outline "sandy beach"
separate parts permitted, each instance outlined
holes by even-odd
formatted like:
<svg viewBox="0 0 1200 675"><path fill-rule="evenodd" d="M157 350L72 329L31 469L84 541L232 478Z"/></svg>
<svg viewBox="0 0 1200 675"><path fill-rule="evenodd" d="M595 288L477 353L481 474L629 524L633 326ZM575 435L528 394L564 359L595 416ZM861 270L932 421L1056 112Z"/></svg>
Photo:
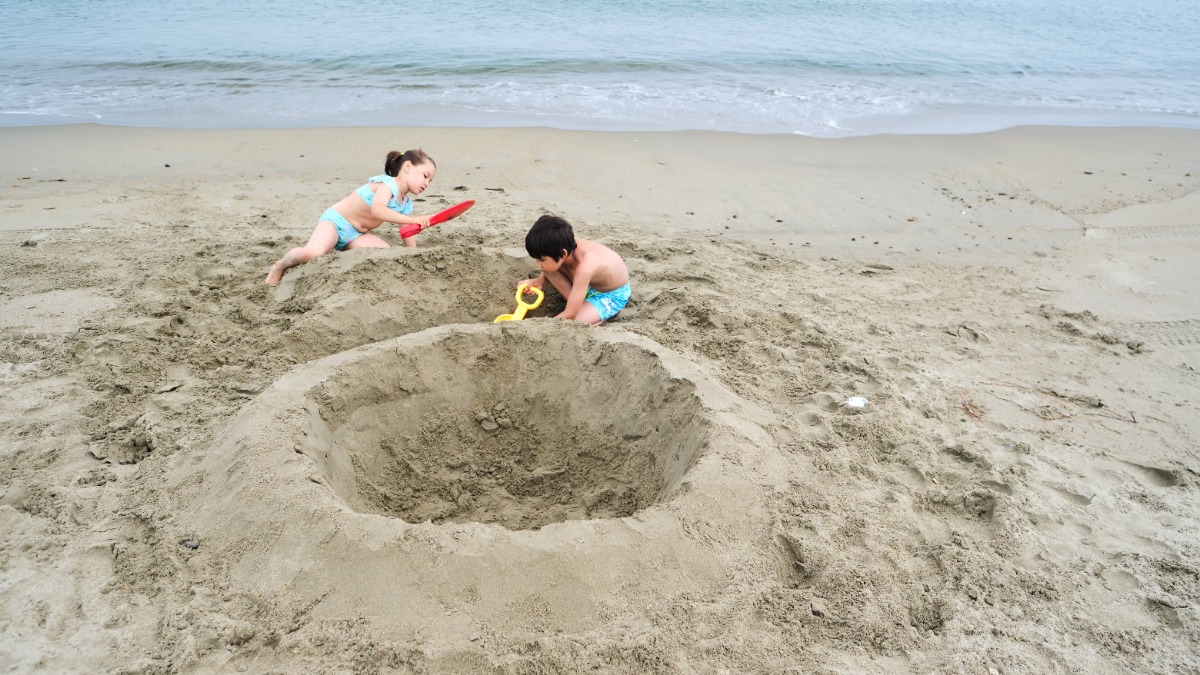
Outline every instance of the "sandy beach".
<svg viewBox="0 0 1200 675"><path fill-rule="evenodd" d="M612 133L519 129L164 130L82 125L0 129L0 576L0 667L4 672L107 673L1200 673L1200 131L1020 127L983 135L826 138L698 132ZM270 263L308 237L322 211L381 170L388 150L424 148L440 168L415 210L426 215L468 198L478 202L466 215L420 235L417 250L402 249L394 227L380 230L395 249L335 253L289 271L276 289L262 283ZM555 213L625 257L634 296L616 320L596 329L549 318L563 302L553 291L529 320L501 326L491 319L514 310L514 285L536 269L523 249L524 233L541 213Z"/></svg>

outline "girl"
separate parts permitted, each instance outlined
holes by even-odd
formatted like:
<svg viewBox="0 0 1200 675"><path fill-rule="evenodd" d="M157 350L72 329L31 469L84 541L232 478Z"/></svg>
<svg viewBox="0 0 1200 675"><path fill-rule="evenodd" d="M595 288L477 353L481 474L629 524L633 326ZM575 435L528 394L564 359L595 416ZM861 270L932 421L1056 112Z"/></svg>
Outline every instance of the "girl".
<svg viewBox="0 0 1200 675"><path fill-rule="evenodd" d="M324 212L308 242L304 246L291 249L271 267L266 279L267 284L273 286L278 284L286 270L334 250L362 248L388 248L388 244L370 231L386 222L400 225L418 223L422 231L429 226L429 216L411 216L412 208L411 195L419 195L426 189L437 173L436 163L421 149L402 152L392 151L387 155L384 174L370 178L368 182ZM402 239L405 246L416 247L415 236Z"/></svg>

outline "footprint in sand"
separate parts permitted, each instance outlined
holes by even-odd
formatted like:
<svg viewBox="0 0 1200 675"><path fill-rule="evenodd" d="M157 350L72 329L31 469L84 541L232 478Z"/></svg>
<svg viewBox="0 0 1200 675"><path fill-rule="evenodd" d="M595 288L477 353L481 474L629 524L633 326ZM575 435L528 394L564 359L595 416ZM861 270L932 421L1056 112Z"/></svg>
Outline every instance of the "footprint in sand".
<svg viewBox="0 0 1200 675"><path fill-rule="evenodd" d="M1179 477L1173 472L1168 470L1146 466L1130 462L1123 462L1128 466L1134 468L1143 479L1153 485L1160 487L1174 487L1180 485L1181 481Z"/></svg>

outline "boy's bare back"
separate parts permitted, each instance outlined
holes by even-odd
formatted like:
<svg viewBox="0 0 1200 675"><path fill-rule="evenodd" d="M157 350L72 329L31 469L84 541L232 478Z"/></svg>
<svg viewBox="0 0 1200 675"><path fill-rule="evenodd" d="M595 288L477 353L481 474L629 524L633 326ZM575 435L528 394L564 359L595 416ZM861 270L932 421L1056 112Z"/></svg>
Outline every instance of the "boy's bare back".
<svg viewBox="0 0 1200 675"><path fill-rule="evenodd" d="M571 277L579 277L579 272L590 270L590 275L584 274L583 278L590 278L589 286L599 292L612 291L630 282L627 268L622 258L615 251L600 243L576 237L576 250L577 264L571 272Z"/></svg>

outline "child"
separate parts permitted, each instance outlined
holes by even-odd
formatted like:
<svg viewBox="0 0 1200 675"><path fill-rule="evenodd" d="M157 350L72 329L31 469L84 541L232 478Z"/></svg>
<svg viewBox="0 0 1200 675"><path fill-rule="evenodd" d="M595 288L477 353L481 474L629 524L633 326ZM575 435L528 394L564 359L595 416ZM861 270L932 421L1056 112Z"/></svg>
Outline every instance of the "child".
<svg viewBox="0 0 1200 675"><path fill-rule="evenodd" d="M334 250L361 248L389 248L388 244L370 231L385 223L405 224L418 223L422 230L429 226L429 216L411 216L412 208L411 195L419 195L426 189L436 174L436 164L424 151L417 149L403 152L393 151L387 155L384 174L370 178L368 182L324 212L308 242L304 246L291 249L271 267L266 279L268 285L278 285L285 271ZM415 235L402 240L406 247L416 247Z"/></svg>
<svg viewBox="0 0 1200 675"><path fill-rule="evenodd" d="M556 316L597 325L615 316L628 302L631 292L627 268L621 257L611 249L596 242L576 238L570 224L560 217L543 215L534 224L526 236L526 250L536 260L541 273L536 279L520 281L518 290L527 285L541 289L547 278L567 301L565 310Z"/></svg>

